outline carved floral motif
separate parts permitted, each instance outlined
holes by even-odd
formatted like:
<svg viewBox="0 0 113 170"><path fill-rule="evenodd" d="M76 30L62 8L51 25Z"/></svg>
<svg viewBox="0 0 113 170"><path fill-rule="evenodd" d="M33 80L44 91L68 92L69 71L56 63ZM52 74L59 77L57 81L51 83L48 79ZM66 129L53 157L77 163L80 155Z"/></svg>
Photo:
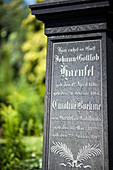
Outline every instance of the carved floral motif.
<svg viewBox="0 0 113 170"><path fill-rule="evenodd" d="M48 28L46 30L46 34L60 33L71 32L75 32L86 31L91 30L89 31L102 29L106 28L106 25L104 23L100 23L98 24L90 24L84 25L66 26L62 27Z"/></svg>
<svg viewBox="0 0 113 170"><path fill-rule="evenodd" d="M88 142L88 145L82 146L84 147L80 149L77 155L76 159L75 160L72 152L67 146L68 145L58 142L53 142L53 146L51 148L51 152L56 153L54 154L59 154L60 156L61 157L65 159L66 160L66 164L64 163L59 164L62 166L68 167L66 166L70 167L77 168L85 168L83 169L90 168L90 169L93 168L89 165L83 165L85 164L81 163L87 160L92 158L90 157L94 157L97 156L101 154L101 150L99 149L99 145L90 145Z"/></svg>

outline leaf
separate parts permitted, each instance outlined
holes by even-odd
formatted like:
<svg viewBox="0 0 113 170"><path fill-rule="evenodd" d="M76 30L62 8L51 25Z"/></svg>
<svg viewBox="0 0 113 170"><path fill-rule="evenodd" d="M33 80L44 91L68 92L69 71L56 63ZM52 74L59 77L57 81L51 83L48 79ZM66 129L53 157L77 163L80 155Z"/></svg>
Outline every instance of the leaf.
<svg viewBox="0 0 113 170"><path fill-rule="evenodd" d="M67 165L63 163L62 163L59 165L66 167Z"/></svg>
<svg viewBox="0 0 113 170"><path fill-rule="evenodd" d="M97 156L101 154L101 151L98 147L98 145L93 145L87 144L89 145L85 145L82 149L79 150L77 157L77 161L81 161L79 162L84 161L92 157L93 156Z"/></svg>
<svg viewBox="0 0 113 170"><path fill-rule="evenodd" d="M66 159L67 160L71 161L72 160L73 161L74 160L73 155L71 151L67 146L68 145L61 143L63 142L59 143L61 142L53 142L54 146L51 147L51 152L53 152L60 155L60 157L62 157Z"/></svg>

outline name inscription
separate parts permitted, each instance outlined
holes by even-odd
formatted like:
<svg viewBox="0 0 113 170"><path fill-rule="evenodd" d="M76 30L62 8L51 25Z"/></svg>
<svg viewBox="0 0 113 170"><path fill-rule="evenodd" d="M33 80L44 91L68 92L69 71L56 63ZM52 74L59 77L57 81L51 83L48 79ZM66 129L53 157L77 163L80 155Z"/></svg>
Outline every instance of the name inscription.
<svg viewBox="0 0 113 170"><path fill-rule="evenodd" d="M62 156L62 154L66 154L64 150L63 146L69 147L74 153L79 152L80 148L84 148L84 146L98 146L99 154L94 153L95 158L86 159L86 166L83 164L78 164L71 166L77 168L77 165L81 169L88 169L86 168L95 169L103 169L103 154L102 150L103 146L103 122L101 92L101 79L102 81L101 72L101 61L102 57L101 50L101 40L85 40L83 41L76 41L56 43L53 44L52 72L51 95L50 123L50 129L49 144L50 148L49 159L49 169L51 170L55 169L52 163L54 159L54 165L56 169L63 170L64 167L68 169L69 168L68 164L64 163L60 164L60 160ZM96 164L97 158L100 162L99 165ZM63 153L60 155L61 151ZM89 154L93 156L90 152ZM54 154L57 153L57 155Z"/></svg>

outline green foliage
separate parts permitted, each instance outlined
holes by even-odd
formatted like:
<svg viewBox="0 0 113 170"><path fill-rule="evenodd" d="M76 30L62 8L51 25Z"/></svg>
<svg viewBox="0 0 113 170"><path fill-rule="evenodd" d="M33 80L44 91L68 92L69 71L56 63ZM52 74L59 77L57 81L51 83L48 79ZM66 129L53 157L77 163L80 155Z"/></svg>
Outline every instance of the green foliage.
<svg viewBox="0 0 113 170"><path fill-rule="evenodd" d="M43 24L35 19L30 13L26 19L23 19L26 15L25 11L23 12L25 5L23 5L23 1L19 0L16 1L12 0L11 2L2 5L4 8L9 6L9 13L11 13L11 16L13 15L15 10L16 15L13 18L17 17L21 18L21 22L20 20L13 23L13 30L10 25L6 27L10 33L5 37L1 35L1 43L0 58L1 62L0 73L0 103L11 104L16 111L20 114L20 118L21 124L24 120L26 123L24 127L24 134L28 134L27 129L28 131L28 123L32 118L33 122L32 130L31 128L30 133L32 135L40 135L42 132L43 123L44 101L45 83L44 85L45 75L45 67L46 61L45 63L46 49L46 38L43 34ZM7 22L12 19L12 17L7 18L4 14L3 16L4 20L2 26L3 26L5 21ZM6 30L5 25L1 30L1 32ZM22 14L18 13L22 10ZM14 12L13 9L14 5L15 7ZM19 8L21 4L21 9ZM18 28L15 26L18 25ZM18 24L15 23L18 22Z"/></svg>
<svg viewBox="0 0 113 170"><path fill-rule="evenodd" d="M10 136L12 138L14 138L16 135L18 131L19 123L19 118L18 113L17 111L13 109L11 105L7 106L6 107L3 103L2 105L1 112L1 117L3 122L4 122L2 127L3 127L4 132L3 135L8 138L8 136L10 140ZM13 136L14 134L14 137Z"/></svg>
<svg viewBox="0 0 113 170"><path fill-rule="evenodd" d="M25 31L22 27L22 21L27 17L28 13L28 12L25 7L26 7L24 0L11 0L10 2L6 3L5 3L1 0L0 1L1 2L0 9L0 102L7 103L7 95L11 93L11 91L13 88L12 83L16 81L16 79L18 76L18 72L22 64L23 58L23 53L21 49L21 46L25 39Z"/></svg>
<svg viewBox="0 0 113 170"><path fill-rule="evenodd" d="M19 126L19 115L17 111L13 109L11 105L8 106L2 105L1 112L0 112L3 124L2 129L3 127L3 136L5 137L6 141L5 145L1 147L0 148L0 161L1 169L4 170L11 169L11 170L17 166L20 159L24 158L25 155L24 150L24 146L22 142L23 128L22 130Z"/></svg>
<svg viewBox="0 0 113 170"><path fill-rule="evenodd" d="M19 165L16 167L16 170L19 170L17 169L22 170L22 169L25 170L37 170L35 169L41 170L42 166L42 159L37 157L35 158L36 157L32 158L32 157L29 159L21 161Z"/></svg>
<svg viewBox="0 0 113 170"><path fill-rule="evenodd" d="M29 120L32 119L33 121L33 125L31 129L31 134L40 135L40 133L42 133L43 114L44 107L43 102L43 100L40 100L40 96L39 96L37 91L36 89L36 85L32 86L31 85L27 83L27 81L23 75L18 81L18 84L17 82L16 87L13 87L12 90L11 94L7 96L7 100L9 104L10 102L16 111L17 110L20 116L20 121L21 123L24 122L24 134L25 134L29 133L27 132Z"/></svg>
<svg viewBox="0 0 113 170"><path fill-rule="evenodd" d="M42 167L42 140L43 140L42 136L40 137L33 137L35 136L29 137L27 136L23 138L23 142L25 143L27 155L27 158L21 161L20 162L18 166L21 169L26 170L24 169L28 170L41 169Z"/></svg>
<svg viewBox="0 0 113 170"><path fill-rule="evenodd" d="M31 132L33 128L33 119L29 119L28 125L27 128L27 135L30 136L31 134Z"/></svg>
<svg viewBox="0 0 113 170"><path fill-rule="evenodd" d="M36 18L30 15L23 21L23 25L26 30L26 40L23 44L22 47L22 51L25 53L24 58L24 62L22 67L20 70L20 74L23 75L23 74L27 76L29 82L34 83L35 83L38 85L38 89L41 95L44 96L44 81L45 77L46 61L45 63L46 57L45 59L46 53L46 38L44 34L43 35L43 30L44 26L41 21L36 21ZM41 90L39 90L40 89L41 87Z"/></svg>
<svg viewBox="0 0 113 170"><path fill-rule="evenodd" d="M34 145L40 148L38 149L33 149L34 143L31 142L32 146L26 148L23 144L23 135L25 136L38 137L42 136L43 130L43 124L44 102L45 83L46 53L46 38L44 35L44 26L41 21L36 21L36 18L29 13L28 8L23 0L11 0L7 3L4 3L4 1L0 0L0 13L1 17L0 26L0 104L0 137L4 138L0 144L0 165L2 168L2 170L23 169L30 169L35 169L39 168L40 164L41 157L42 151L42 141ZM35 157L32 157L32 153L36 155ZM32 148L33 152L30 150L27 148ZM40 3L43 0L39 0ZM24 141L27 145L27 141Z"/></svg>
<svg viewBox="0 0 113 170"><path fill-rule="evenodd" d="M20 26L23 19L27 16L28 12L27 6L24 1L25 0L11 0L7 3L4 3L4 0L0 0L0 14L1 18L0 27L1 31L5 31L6 32L2 33L3 36L1 37L4 37L13 32L20 30Z"/></svg>
<svg viewBox="0 0 113 170"><path fill-rule="evenodd" d="M24 144L25 142L26 149L25 147L26 151L27 152L32 154L36 154L39 153L37 154L42 155L42 149L43 137L42 136L38 137L34 136L24 136L22 141L23 141Z"/></svg>

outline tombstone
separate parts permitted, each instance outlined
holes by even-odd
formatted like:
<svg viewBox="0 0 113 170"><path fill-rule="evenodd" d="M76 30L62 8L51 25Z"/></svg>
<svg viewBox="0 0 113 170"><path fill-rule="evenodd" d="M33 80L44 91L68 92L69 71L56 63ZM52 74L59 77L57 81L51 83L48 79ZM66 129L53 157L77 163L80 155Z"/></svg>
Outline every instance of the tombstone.
<svg viewBox="0 0 113 170"><path fill-rule="evenodd" d="M45 95L44 133L43 152L43 170L86 170L113 170L113 130L112 126L113 120L113 24L112 20L113 14L113 6L112 1L108 0L52 0L48 0L39 4L31 5L32 14L36 16L37 19L43 21L45 24L45 33L48 39L47 50L46 88Z"/></svg>

